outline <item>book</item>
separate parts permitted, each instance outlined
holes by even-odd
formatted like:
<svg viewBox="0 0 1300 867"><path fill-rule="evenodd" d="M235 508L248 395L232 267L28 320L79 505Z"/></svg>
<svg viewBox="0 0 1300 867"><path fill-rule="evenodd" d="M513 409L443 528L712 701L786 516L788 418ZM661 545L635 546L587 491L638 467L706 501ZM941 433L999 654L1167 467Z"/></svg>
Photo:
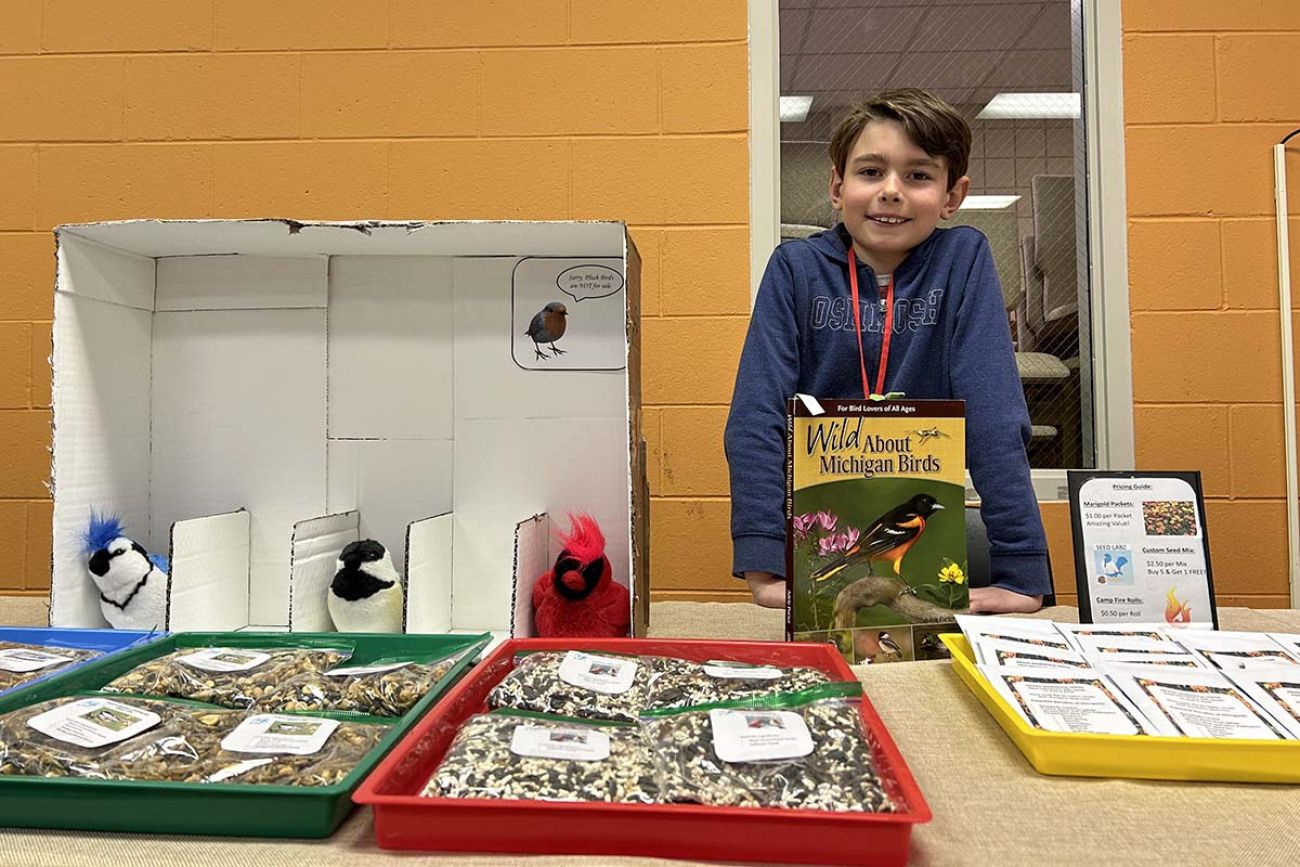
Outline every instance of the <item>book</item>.
<svg viewBox="0 0 1300 867"><path fill-rule="evenodd" d="M787 639L833 642L851 663L862 664L944 658L948 655L937 635L956 630L953 613L969 608L965 524L965 427L964 402L796 398L789 403L787 421L787 572L790 590L787 607Z"/></svg>

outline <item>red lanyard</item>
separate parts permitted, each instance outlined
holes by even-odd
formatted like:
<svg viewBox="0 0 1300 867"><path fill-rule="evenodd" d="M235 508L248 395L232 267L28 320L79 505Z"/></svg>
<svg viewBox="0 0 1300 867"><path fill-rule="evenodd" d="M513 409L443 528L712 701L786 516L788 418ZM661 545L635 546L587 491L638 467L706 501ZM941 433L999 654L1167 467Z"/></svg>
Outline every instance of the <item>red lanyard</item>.
<svg viewBox="0 0 1300 867"><path fill-rule="evenodd" d="M869 397L873 394L885 395L885 383L893 321L894 279L891 273L886 291L883 336L875 390L869 390L864 356L856 260L854 249L850 243L848 251L848 266L855 325L859 351L860 365L864 397Z"/></svg>

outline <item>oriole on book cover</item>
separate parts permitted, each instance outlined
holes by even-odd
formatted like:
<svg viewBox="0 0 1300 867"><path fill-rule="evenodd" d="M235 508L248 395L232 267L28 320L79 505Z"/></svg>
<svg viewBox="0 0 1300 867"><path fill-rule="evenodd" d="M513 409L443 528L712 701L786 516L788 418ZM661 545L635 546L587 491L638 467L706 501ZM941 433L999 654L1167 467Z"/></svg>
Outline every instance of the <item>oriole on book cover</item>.
<svg viewBox="0 0 1300 867"><path fill-rule="evenodd" d="M947 657L938 634L957 630L952 615L968 607L965 525L965 426L963 401L791 399L787 419L787 574L790 578L787 612L787 639L834 642L851 663L864 664Z"/></svg>

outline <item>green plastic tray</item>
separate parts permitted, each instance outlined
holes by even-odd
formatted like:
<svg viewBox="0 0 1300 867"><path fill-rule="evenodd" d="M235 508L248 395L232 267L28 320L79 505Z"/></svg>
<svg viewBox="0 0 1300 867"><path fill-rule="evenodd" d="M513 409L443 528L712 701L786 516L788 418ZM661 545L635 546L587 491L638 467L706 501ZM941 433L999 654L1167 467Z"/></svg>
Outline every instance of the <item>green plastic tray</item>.
<svg viewBox="0 0 1300 867"><path fill-rule="evenodd" d="M422 654L431 655L472 648L410 712L396 719L385 737L342 782L325 788L227 783L204 784L33 777L0 775L0 826L37 828L231 836L324 838L332 833L353 808L351 795L373 768L450 686L458 681L490 639L490 635L391 635L385 634L224 632L220 633L177 633L140 647L87 664L17 694L0 698L0 715L36 703L99 688L134 667L181 648L212 646L247 647L331 647L342 641L355 647L349 665L359 665L385 657ZM345 720L356 715L319 713Z"/></svg>

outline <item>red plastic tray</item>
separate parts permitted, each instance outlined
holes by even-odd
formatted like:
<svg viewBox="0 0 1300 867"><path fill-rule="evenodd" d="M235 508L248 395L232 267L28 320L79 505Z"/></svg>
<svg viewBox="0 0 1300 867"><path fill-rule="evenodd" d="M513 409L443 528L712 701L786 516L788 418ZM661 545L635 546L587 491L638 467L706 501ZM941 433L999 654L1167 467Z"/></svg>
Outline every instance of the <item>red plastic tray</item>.
<svg viewBox="0 0 1300 867"><path fill-rule="evenodd" d="M488 692L512 670L515 655L521 651L580 649L597 652L667 655L697 661L718 660L814 667L836 680L856 680L840 654L828 644L635 639L572 640L554 639L518 639L506 641L451 690L396 746L354 794L356 803L373 805L377 844L388 849L602 855L637 855L670 858L791 863L905 865L913 825L929 821L932 816L915 781L872 705L864 698L861 709L881 776L900 811L890 814L839 813L768 808L713 807L684 804L655 805L432 798L419 795L463 721L485 710Z"/></svg>

